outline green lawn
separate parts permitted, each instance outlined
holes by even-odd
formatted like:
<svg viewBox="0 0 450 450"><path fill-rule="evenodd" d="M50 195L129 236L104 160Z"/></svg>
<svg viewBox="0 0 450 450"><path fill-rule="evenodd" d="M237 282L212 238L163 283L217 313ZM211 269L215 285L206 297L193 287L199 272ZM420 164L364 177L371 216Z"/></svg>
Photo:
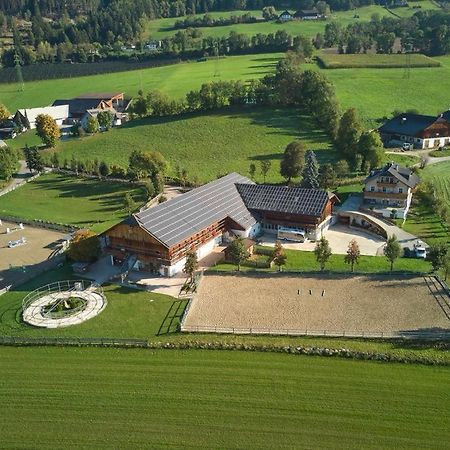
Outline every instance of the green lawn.
<svg viewBox="0 0 450 450"><path fill-rule="evenodd" d="M382 69L389 68L418 67L439 67L441 62L421 54L406 55L392 54L323 54L318 57L319 62L327 69L356 68L378 68Z"/></svg>
<svg viewBox="0 0 450 450"><path fill-rule="evenodd" d="M113 182L101 182L97 180L70 177L57 174L46 174L6 195L1 197L0 214L26 219L48 221L57 223L74 225L80 227L93 226L94 231L101 231L124 218L127 214L123 207L123 199L126 192L131 192L136 202L141 204L145 201L145 197L143 188L123 183Z"/></svg>
<svg viewBox="0 0 450 450"><path fill-rule="evenodd" d="M350 449L446 449L450 438L450 430L447 413L450 387L448 368L361 362L276 354L217 351L136 350L61 348L24 348L2 347L0 351L0 374L1 380L0 427L2 431L2 446L9 448L55 449L60 448L208 448L327 449L336 447Z"/></svg>
<svg viewBox="0 0 450 450"><path fill-rule="evenodd" d="M287 271L304 272L319 271L320 267L316 260L313 252L285 249L287 260L283 270ZM361 256L358 265L355 265L355 272L371 273L380 272L389 272L390 268L390 264L386 258L381 256ZM429 272L431 269L430 262L419 259L405 258L399 258L394 265L394 270L408 272ZM344 255L332 255L326 266L326 271L337 272L350 272L350 266L344 262ZM235 270L235 265L228 263L221 263L210 270L225 271ZM242 266L241 270L256 270L252 267ZM271 269L257 269L263 271L274 271L279 270L275 267ZM260 247L263 250L270 250L270 248Z"/></svg>
<svg viewBox="0 0 450 450"><path fill-rule="evenodd" d="M200 62L183 63L174 65L140 70L72 78L27 82L24 91L20 91L19 86L12 84L0 84L0 98L10 111L14 111L18 108L44 106L50 104L57 98L67 99L88 92L122 91L131 96L135 96L140 88L146 92L157 89L166 92L176 98L182 97L190 90L200 88L202 83L217 80L247 80L261 77L272 71L281 54L272 53L266 54L235 56L220 59L218 67L215 60ZM215 76L217 68L220 76Z"/></svg>
<svg viewBox="0 0 450 450"><path fill-rule="evenodd" d="M320 161L334 159L328 138L309 117L301 117L296 109L246 108L235 110L231 109L213 113L188 115L173 118L147 119L132 122L119 129L78 140L61 142L58 147L60 160L74 155L80 159L91 159L95 157L127 167L129 154L135 149L160 151L170 163L173 170L177 165L187 169L189 178L196 176L202 181L208 181L216 178L218 174L234 171L247 175L250 163L256 163L258 173L256 179L262 181L259 164L260 160L270 160L273 164L267 180L280 182L279 163L286 144L299 137L310 148L316 150Z"/></svg>

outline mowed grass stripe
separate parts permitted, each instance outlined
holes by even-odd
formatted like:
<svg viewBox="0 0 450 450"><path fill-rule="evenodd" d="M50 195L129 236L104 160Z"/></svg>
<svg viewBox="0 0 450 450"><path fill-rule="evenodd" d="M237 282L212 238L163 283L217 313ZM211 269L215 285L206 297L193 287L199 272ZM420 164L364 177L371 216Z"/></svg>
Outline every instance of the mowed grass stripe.
<svg viewBox="0 0 450 450"><path fill-rule="evenodd" d="M2 444L6 447L61 448L75 447L90 448L157 448L171 446L178 448L336 448L445 448L450 437L447 417L444 413L449 400L449 369L348 361L259 353L200 351L147 351L99 349L24 348L20 349L2 347L0 351L1 360L0 373L3 382L1 386L0 422L2 430Z"/></svg>

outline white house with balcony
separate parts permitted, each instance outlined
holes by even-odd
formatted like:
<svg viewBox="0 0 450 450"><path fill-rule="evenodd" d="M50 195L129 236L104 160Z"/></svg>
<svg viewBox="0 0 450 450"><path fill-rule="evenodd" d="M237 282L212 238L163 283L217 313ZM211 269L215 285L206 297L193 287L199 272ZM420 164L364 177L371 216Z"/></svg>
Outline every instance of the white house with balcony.
<svg viewBox="0 0 450 450"><path fill-rule="evenodd" d="M382 168L373 170L365 180L363 196L364 206L381 213L386 217L406 218L408 211L410 207L413 194L420 181L419 177L411 170L408 168L400 166L395 163L391 162Z"/></svg>

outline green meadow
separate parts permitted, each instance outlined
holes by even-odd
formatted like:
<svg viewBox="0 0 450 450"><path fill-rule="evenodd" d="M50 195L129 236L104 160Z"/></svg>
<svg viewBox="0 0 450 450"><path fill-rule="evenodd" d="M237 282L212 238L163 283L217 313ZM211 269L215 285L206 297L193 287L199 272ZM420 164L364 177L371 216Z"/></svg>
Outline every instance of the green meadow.
<svg viewBox="0 0 450 450"><path fill-rule="evenodd" d="M146 200L143 188L124 183L112 182L103 182L93 179L86 179L66 176L52 173L41 176L37 179L1 197L0 208L0 214L32 220L41 220L73 225L80 227L92 227L97 231L107 228L127 216L127 212L124 208L123 201L126 192L130 192L139 206Z"/></svg>
<svg viewBox="0 0 450 450"><path fill-rule="evenodd" d="M131 350L92 348L25 348L1 347L0 426L2 433L2 446L9 448L55 449L60 448L193 448L326 449L339 447L349 449L446 449L450 438L450 430L447 413L450 387L449 368L351 361L280 354L201 350Z"/></svg>
<svg viewBox="0 0 450 450"><path fill-rule="evenodd" d="M13 111L19 108L43 106L51 104L57 98L66 99L88 92L120 91L134 97L140 89L147 91L158 89L176 98L183 97L190 90L200 88L201 84L205 82L219 80L248 80L261 77L273 71L274 67L283 54L277 53L237 56L221 58L218 64L215 60L193 62L139 70L63 79L36 81L25 83L25 88L22 92L17 84L0 84L0 101Z"/></svg>
<svg viewBox="0 0 450 450"><path fill-rule="evenodd" d="M308 21L293 21L282 23L278 23L274 21L267 22L263 21L251 24L235 24L226 26L214 27L200 27L204 37L219 37L226 36L232 31L249 35L275 33L279 30L284 30L293 35L302 34L306 36L312 37L319 33L323 33L327 22L333 20L337 22L342 26L346 26L351 23L370 21L373 14L377 14L381 17L395 17L390 11L379 5L372 5L351 10L334 12L329 16L328 20ZM175 23L179 18L164 18L147 22L143 38L146 39L161 39L174 34L178 31L173 28ZM406 17L412 16L418 10L413 8L414 5L421 5L421 10L436 10L440 8L430 0L415 2L411 2L411 7L393 9L394 13ZM208 13L213 17L228 17L232 15L238 16L249 13L258 18L262 18L261 11L232 11L214 12ZM204 14L197 14L196 17L202 17ZM283 10L279 8L279 14Z"/></svg>
<svg viewBox="0 0 450 450"><path fill-rule="evenodd" d="M433 183L439 195L443 197L450 206L450 161L440 163L427 166L422 172L422 178L425 180L431 180Z"/></svg>
<svg viewBox="0 0 450 450"><path fill-rule="evenodd" d="M335 159L328 138L309 117L303 116L295 109L249 108L247 109L228 109L220 112L187 115L171 118L152 118L133 121L120 128L81 139L62 142L58 145L57 150L60 160L74 156L79 159L92 159L96 157L126 167L132 149L160 151L169 162L173 173L177 165L187 170L189 178L196 176L201 181L208 181L214 179L219 175L234 171L247 175L250 164L254 163L257 167L256 179L262 181L260 173L260 161L269 160L273 164L266 180L281 181L279 165L284 149L288 143L297 138L301 139L307 147L316 151L320 161L325 161Z"/></svg>

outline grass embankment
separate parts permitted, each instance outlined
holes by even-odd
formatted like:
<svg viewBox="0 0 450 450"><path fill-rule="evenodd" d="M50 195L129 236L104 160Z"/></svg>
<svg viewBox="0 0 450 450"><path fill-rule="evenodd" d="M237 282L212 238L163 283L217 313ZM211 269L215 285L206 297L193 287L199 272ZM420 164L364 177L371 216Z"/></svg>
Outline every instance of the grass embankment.
<svg viewBox="0 0 450 450"><path fill-rule="evenodd" d="M431 181L435 187L438 194L440 196L450 205L450 161L444 162L427 166L421 173L423 180L427 181L427 180Z"/></svg>
<svg viewBox="0 0 450 450"><path fill-rule="evenodd" d="M408 55L398 54L323 54L317 57L319 62L325 69L360 68L378 68L382 69L389 68L401 68L408 67L412 68L423 67L440 67L440 62L421 54L412 54Z"/></svg>
<svg viewBox="0 0 450 450"><path fill-rule="evenodd" d="M66 328L52 329L45 329L29 326L21 321L21 308L23 298L31 291L50 282L68 279L80 279L73 275L69 265L64 267L45 274L3 295L0 304L0 335L5 336L38 338L47 337L86 338L116 338L143 339L153 342L169 342L180 343L193 341L206 343L213 342L275 346L295 346L335 348L344 348L353 351L378 352L406 359L423 358L450 364L450 351L431 342L376 340L332 338L231 335L194 334L182 334L177 332L180 319L186 305L186 301L180 301L172 297L112 285L104 287L108 303L106 309L98 316L80 325Z"/></svg>
<svg viewBox="0 0 450 450"><path fill-rule="evenodd" d="M141 204L146 200L144 188L126 183L112 182L106 182L97 180L72 177L52 173L44 175L14 191L1 197L0 214L31 220L40 220L83 227L91 227L96 231L102 231L127 216L123 203L125 193L130 192L137 204Z"/></svg>
<svg viewBox="0 0 450 450"><path fill-rule="evenodd" d="M57 149L60 159L70 159L74 154L77 159L91 159L96 158L127 167L129 154L134 150L158 150L170 162L172 171L178 166L187 170L189 178L196 176L202 181L208 181L216 178L220 174L237 171L244 175L248 174L249 165L254 162L257 167L257 181L263 181L260 171L260 160L271 160L272 166L267 178L268 181L282 181L279 171L279 163L286 145L293 140L299 138L304 142L307 148L315 150L320 161L334 160L334 154L331 150L329 138L319 129L312 119L300 115L299 111L294 109L253 108L251 107L205 114L194 114L171 118L153 118L134 121L118 129L79 140L73 140L59 143Z"/></svg>
<svg viewBox="0 0 450 450"><path fill-rule="evenodd" d="M438 149L434 150L429 153L429 156L434 157L445 157L450 156L450 147L447 147L443 149Z"/></svg>
<svg viewBox="0 0 450 450"><path fill-rule="evenodd" d="M2 380L0 414L3 446L46 449L66 447L91 448L284 448L328 448L338 446L350 449L421 449L426 448L445 449L450 438L446 412L449 386L449 368L393 365L269 354L218 351L152 351L101 349L27 348L5 348L0 348L0 375Z"/></svg>
<svg viewBox="0 0 450 450"><path fill-rule="evenodd" d="M53 80L37 81L26 83L23 92L18 85L10 84L0 84L0 98L10 111L15 111L19 108L28 108L49 105L57 98L68 99L87 92L123 92L130 96L136 96L140 88L146 92L153 90L159 90L167 93L174 98L181 98L190 90L200 88L201 84L209 81L228 80L248 80L262 77L273 71L274 66L283 55L279 53L237 56L221 58L218 65L214 59L202 62L193 62L161 67L98 75Z"/></svg>

